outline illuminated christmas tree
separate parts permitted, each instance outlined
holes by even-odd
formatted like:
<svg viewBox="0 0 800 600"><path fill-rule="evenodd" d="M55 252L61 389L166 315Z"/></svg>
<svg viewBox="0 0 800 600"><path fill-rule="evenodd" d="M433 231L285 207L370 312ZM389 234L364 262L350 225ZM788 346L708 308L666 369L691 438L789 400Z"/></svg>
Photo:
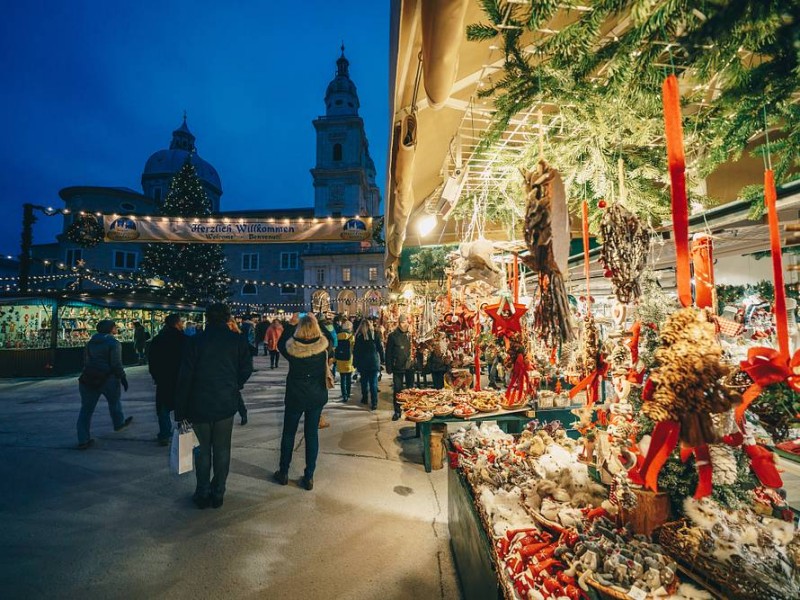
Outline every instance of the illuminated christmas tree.
<svg viewBox="0 0 800 600"><path fill-rule="evenodd" d="M189 301L203 303L226 300L229 295L230 275L225 267L225 255L221 245L198 243L152 243L147 245L141 269L147 277L162 279L173 287L172 295L177 294ZM192 164L190 154L171 182L169 191L160 210L161 215L173 217L196 217L211 215L211 204Z"/></svg>

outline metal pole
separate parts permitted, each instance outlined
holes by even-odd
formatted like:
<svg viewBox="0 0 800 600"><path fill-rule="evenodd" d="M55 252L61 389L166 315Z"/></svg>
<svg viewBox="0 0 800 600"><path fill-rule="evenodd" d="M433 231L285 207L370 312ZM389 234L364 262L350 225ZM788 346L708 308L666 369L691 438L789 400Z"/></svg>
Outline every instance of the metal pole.
<svg viewBox="0 0 800 600"><path fill-rule="evenodd" d="M31 260L31 250L33 238L33 225L36 221L33 211L34 205L26 202L23 206L23 216L21 242L21 248L19 272L19 291L25 293L29 292L29 283Z"/></svg>

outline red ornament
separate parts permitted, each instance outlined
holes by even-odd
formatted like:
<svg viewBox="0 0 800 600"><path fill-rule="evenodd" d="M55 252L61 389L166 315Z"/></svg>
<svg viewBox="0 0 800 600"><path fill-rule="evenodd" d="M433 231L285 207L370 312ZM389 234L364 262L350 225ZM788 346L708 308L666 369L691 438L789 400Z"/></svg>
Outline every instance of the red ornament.
<svg viewBox="0 0 800 600"><path fill-rule="evenodd" d="M610 269L606 269L604 272L604 277L607 278L611 278L613 274L611 270Z"/></svg>
<svg viewBox="0 0 800 600"><path fill-rule="evenodd" d="M607 205L606 201L604 199L600 199L598 203L598 208L603 209L605 209Z"/></svg>
<svg viewBox="0 0 800 600"><path fill-rule="evenodd" d="M521 326L520 319L528 311L524 304L516 303L511 303L506 300L501 300L499 303L487 306L483 309L492 320L492 332L495 336L502 337L510 337L511 334L521 332Z"/></svg>

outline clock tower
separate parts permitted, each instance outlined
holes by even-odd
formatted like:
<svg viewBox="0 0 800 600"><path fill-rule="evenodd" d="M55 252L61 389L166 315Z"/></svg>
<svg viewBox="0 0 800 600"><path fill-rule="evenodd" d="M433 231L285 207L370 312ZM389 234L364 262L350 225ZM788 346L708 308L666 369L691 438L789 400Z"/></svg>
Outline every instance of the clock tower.
<svg viewBox="0 0 800 600"><path fill-rule="evenodd" d="M314 214L318 217L347 217L356 215L369 216L380 214L380 192L376 184L375 166L370 154L362 118L358 115L359 103L356 87L349 75L349 62L344 53L344 45L341 46L341 55L336 62L335 78L328 85L325 96L326 114L313 121L317 136L316 151L316 165L311 171L315 192Z"/></svg>

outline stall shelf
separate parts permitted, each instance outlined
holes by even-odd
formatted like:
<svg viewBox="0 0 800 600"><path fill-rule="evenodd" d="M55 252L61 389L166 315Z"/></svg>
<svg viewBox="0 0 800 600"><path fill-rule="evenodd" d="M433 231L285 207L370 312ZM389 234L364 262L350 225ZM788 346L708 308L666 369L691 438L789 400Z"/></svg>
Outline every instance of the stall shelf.
<svg viewBox="0 0 800 600"><path fill-rule="evenodd" d="M170 303L168 299L134 295L109 297L84 293L75 295L11 296L0 298L0 377L38 377L77 373L82 367L84 346L94 333L98 320L113 319L119 326L118 339L122 342L123 364L135 364L138 359L133 347L133 322L140 321L152 336L159 330L167 314L175 312L197 321L202 320L202 309L194 305Z"/></svg>

